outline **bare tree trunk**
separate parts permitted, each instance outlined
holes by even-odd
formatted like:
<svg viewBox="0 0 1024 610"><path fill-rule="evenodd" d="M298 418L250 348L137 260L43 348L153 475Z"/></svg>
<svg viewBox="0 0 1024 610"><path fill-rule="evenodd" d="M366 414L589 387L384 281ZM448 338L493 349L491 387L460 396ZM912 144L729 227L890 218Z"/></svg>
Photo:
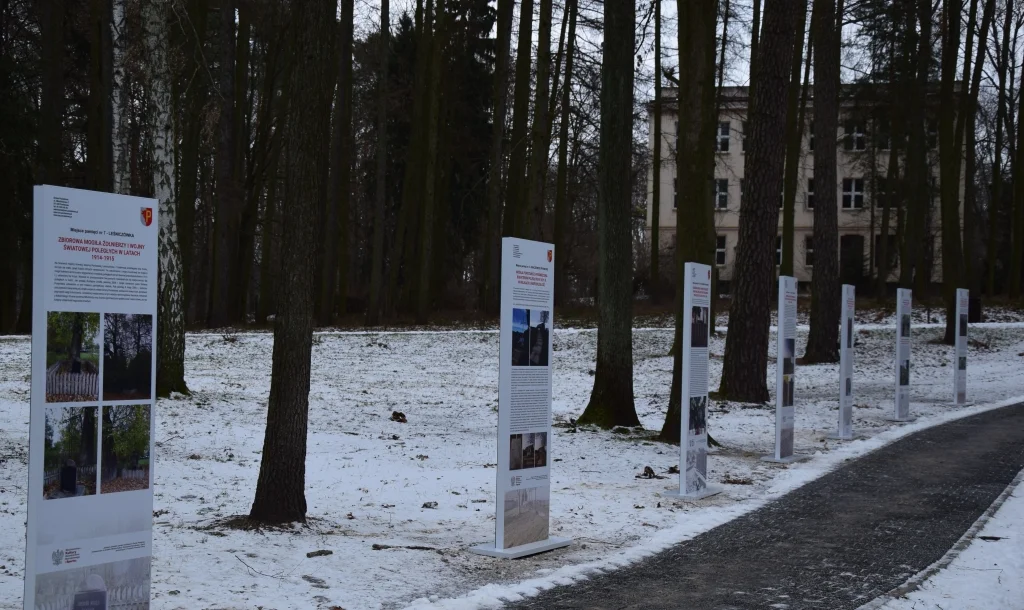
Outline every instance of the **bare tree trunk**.
<svg viewBox="0 0 1024 610"><path fill-rule="evenodd" d="M906 0L908 4L915 4L917 8L917 18L921 31L915 40L914 11L908 8L906 18L909 24L906 30L908 54L916 57L916 67L906 106L910 118L907 163L907 184L908 201L905 231L905 242L906 256L902 257L900 284L904 287L918 287L917 292L931 280L927 275L925 250L930 228L930 185L928 165L928 144L925 131L925 113L924 102L931 59L931 29L932 13L930 0Z"/></svg>
<svg viewBox="0 0 1024 610"><path fill-rule="evenodd" d="M796 37L795 27L799 11L806 11L806 0L776 0L767 6L757 64L757 83L751 119L752 132L748 137L746 170L747 196L741 211L733 296L720 391L731 400L762 403L768 399L766 376L769 319L774 276L774 243L778 228L778 198L783 186L783 169L785 145L786 97ZM815 28L815 58L828 58L827 52L821 52L819 29ZM816 116L819 102L815 95Z"/></svg>
<svg viewBox="0 0 1024 610"><path fill-rule="evenodd" d="M510 142L511 146L502 234L506 236L524 236L523 227L519 225L522 215L521 211L525 206L529 194L525 187L528 145L528 136L527 132L531 83L530 73L532 32L533 0L522 0L520 7L520 20L514 81L515 85L513 104L513 121Z"/></svg>
<svg viewBox="0 0 1024 610"><path fill-rule="evenodd" d="M351 170L354 144L352 137L353 71L352 65L354 18L354 0L342 0L338 33L337 64L337 90L333 111L333 129L330 156L331 170L328 200L328 215L325 219L328 242L325 246L325 259L321 280L320 325L329 325L336 311L345 312L348 289L348 265L351 186Z"/></svg>
<svg viewBox="0 0 1024 610"><path fill-rule="evenodd" d="M90 0L90 43L92 47L90 55L90 80L87 135L88 166L90 174L89 186L94 190L109 192L113 190L112 144L111 130L112 112L111 102L113 93L112 72L112 36L111 31L112 5L110 0Z"/></svg>
<svg viewBox="0 0 1024 610"><path fill-rule="evenodd" d="M960 286L963 275L963 267L959 197L962 150L956 144L957 101L955 87L959 54L963 0L943 0L942 27L942 55L939 110L941 235L943 283L943 293L946 309L946 326L944 342L952 346L957 331L956 313L956 291Z"/></svg>
<svg viewBox="0 0 1024 610"><path fill-rule="evenodd" d="M599 153L598 240L599 248L598 275L598 342L594 384L590 400L579 421L605 427L639 425L634 403L632 343L632 261L630 219L631 199L631 156L634 73L633 60L635 20L635 0L617 0L605 5L601 101L601 124Z"/></svg>
<svg viewBox="0 0 1024 610"><path fill-rule="evenodd" d="M40 119L38 129L38 178L40 183L60 186L64 183L62 137L65 100L64 67L64 40L65 18L64 3L59 0L42 0L39 4L40 10L39 19L40 25L42 72L40 98Z"/></svg>
<svg viewBox="0 0 1024 610"><path fill-rule="evenodd" d="M447 20L445 0L436 0L433 30L430 39L430 63L428 81L428 106L425 115L426 127L423 202L423 212L420 227L419 279L416 303L416 319L418 323L425 324L428 318L431 301L431 274L434 258L434 247L435 212L437 208L438 178L437 165L439 133L441 128L442 106L441 82L444 77L442 73L444 49L447 32Z"/></svg>
<svg viewBox="0 0 1024 610"><path fill-rule="evenodd" d="M800 12L796 30L798 34L793 53L787 105L786 153L783 196L784 200L783 207L782 254L780 274L789 276L793 275L794 247L795 203L797 190L798 174L802 150L801 144L802 140L807 86L801 86L801 68L804 63L803 41L806 30L806 10ZM812 56L809 43L806 64L809 71ZM808 81L805 75L804 82Z"/></svg>
<svg viewBox="0 0 1024 610"><path fill-rule="evenodd" d="M663 138L662 131L661 38L661 0L654 0L655 46L654 50L655 62L654 70L655 86L654 101L652 107L653 116L652 183L652 191L649 278L649 290L651 301L655 303L659 302L661 291L660 264L660 212Z"/></svg>
<svg viewBox="0 0 1024 610"><path fill-rule="evenodd" d="M482 309L491 314L497 313L499 306L500 272L501 204L502 173L504 154L505 126L507 111L508 71L514 0L499 0L498 5L495 67L493 88L494 104L493 121L490 148L490 163L488 171L487 197L488 205L486 241L484 247L484 284L481 293ZM556 290L560 283L556 279Z"/></svg>
<svg viewBox="0 0 1024 610"><path fill-rule="evenodd" d="M717 123L716 68L716 40L717 0L677 0L679 18L678 45L681 57L679 79L679 131L676 148L677 192L677 218L686 220L685 226L677 222L675 241L675 276L676 280L674 346L672 350L673 366L669 405L660 436L666 442L680 441L681 409L682 350L678 348L682 341L683 323L689 323L682 310L685 262L694 262L714 266L714 212L712 207L709 176L713 175L715 159L713 145Z"/></svg>
<svg viewBox="0 0 1024 610"><path fill-rule="evenodd" d="M996 294L995 282L999 239L999 211L1002 206L1002 157L1005 116L1007 112L1006 81L1009 69L1010 33L1012 21L1014 0L1006 0L1002 39L1002 44L999 50L999 60L996 67L998 75L996 132L995 136L994 157L992 168L992 182L991 199L988 212L990 230L987 250L986 273L986 293L990 298Z"/></svg>
<svg viewBox="0 0 1024 610"><path fill-rule="evenodd" d="M239 195L235 172L236 139L234 114L235 24L235 0L222 0L219 18L220 61L219 72L220 115L218 121L218 138L215 167L217 200L214 233L214 252L212 280L208 325L214 328L227 326L237 321L233 315L235 295L231 293L237 273L237 260L240 216Z"/></svg>
<svg viewBox="0 0 1024 610"><path fill-rule="evenodd" d="M366 313L366 325L374 326L379 323L381 312L380 302L383 274L385 211L387 195L387 111L388 89L388 68L390 49L390 15L389 0L382 0L379 48L380 71L378 75L377 119L378 125L376 159L376 187L373 222L373 232L369 302Z"/></svg>
<svg viewBox="0 0 1024 610"><path fill-rule="evenodd" d="M1008 284L1008 295L1012 300L1020 297L1022 261L1024 263L1024 181L1021 177L1024 170L1024 128L1024 95L1019 94L1018 120L1017 130L1016 157L1013 167L1013 204L1011 216L1011 241ZM1024 83L1024 68L1022 68L1021 82Z"/></svg>
<svg viewBox="0 0 1024 610"><path fill-rule="evenodd" d="M569 159L568 150L569 130L572 112L571 103L571 95L576 47L576 31L578 12L578 0L567 0L569 31L567 41L565 65L565 76L561 99L561 118L559 140L559 156L556 186L555 219L554 235L556 254L556 277L555 288L557 304L564 305L568 303L570 291L568 271L571 259L570 246L570 238L572 227L571 203L568 195Z"/></svg>
<svg viewBox="0 0 1024 610"><path fill-rule="evenodd" d="M964 94L958 119L957 133L961 144L957 144L958 150L963 142L966 133L966 143L963 149L966 156L964 171L964 200L963 205L964 227L964 270L972 299L980 303L981 286L981 266L978 257L980 238L978 221L976 178L977 165L976 146L976 121L981 79L987 49L988 33L994 19L995 7L995 0L986 0L983 12L981 28L977 39L977 51L972 67L965 61L964 70ZM973 24L969 19L968 30L968 40L974 34ZM972 9L976 13L976 4L972 4Z"/></svg>
<svg viewBox="0 0 1024 610"><path fill-rule="evenodd" d="M174 392L189 394L184 377L185 342L184 321L184 299L180 253L178 240L175 181L176 157L171 88L172 76L167 51L170 44L168 22L170 0L150 0L142 4L144 35L143 40L146 50L148 88L150 163L153 173L154 195L159 204L157 355L157 396L165 397Z"/></svg>
<svg viewBox="0 0 1024 610"><path fill-rule="evenodd" d="M814 150L815 201L813 238L815 247L815 267L812 280L812 301L809 336L804 358L808 363L838 362L838 335L841 300L838 257L838 207L836 199L837 171L837 148L834 144L838 128L839 94L840 33L836 21L837 10L835 0L814 0L813 18L815 69L814 88L815 140L820 143Z"/></svg>
<svg viewBox="0 0 1024 610"><path fill-rule="evenodd" d="M295 99L304 101L292 106L287 128L288 154L287 173L287 214L283 214L282 256L284 272L279 282L279 305L275 325L271 384L261 465L254 499L249 518L258 523L305 522L307 507L304 492L313 322L317 219L317 200L323 178L323 134L328 133L330 116L328 88L331 82L329 52L336 5L312 0L293 0L289 35L293 58L311 58L300 70L291 70L288 85Z"/></svg>
<svg viewBox="0 0 1024 610"><path fill-rule="evenodd" d="M529 191L528 204L520 209L524 216L522 224L524 232L523 236L535 240L543 240L543 224L545 209L544 193L548 167L548 159L550 144L548 125L548 111L550 79L550 56L552 9L552 0L540 0L540 18L538 34L537 71L536 75L537 85L535 99L528 187Z"/></svg>

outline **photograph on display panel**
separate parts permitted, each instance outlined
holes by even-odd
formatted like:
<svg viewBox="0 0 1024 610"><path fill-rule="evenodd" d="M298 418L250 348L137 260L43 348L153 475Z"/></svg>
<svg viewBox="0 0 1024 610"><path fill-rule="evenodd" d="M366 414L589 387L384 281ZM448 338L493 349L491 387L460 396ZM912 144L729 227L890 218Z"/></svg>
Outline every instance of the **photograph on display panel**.
<svg viewBox="0 0 1024 610"><path fill-rule="evenodd" d="M503 545L506 549L547 539L549 534L550 490L546 485L527 489L519 488L508 491L504 497L504 526Z"/></svg>
<svg viewBox="0 0 1024 610"><path fill-rule="evenodd" d="M547 438L547 432L541 432L539 433L534 433L534 468L541 468L547 466L547 457L548 453Z"/></svg>
<svg viewBox="0 0 1024 610"><path fill-rule="evenodd" d="M900 363L899 376L899 386L909 386L910 380L910 360L904 360Z"/></svg>
<svg viewBox="0 0 1024 610"><path fill-rule="evenodd" d="M847 347L848 349L853 347L854 338L853 337L853 322L852 318L847 318Z"/></svg>
<svg viewBox="0 0 1024 610"><path fill-rule="evenodd" d="M795 380L793 375L783 375L783 394L782 398L784 407L789 407L794 405L794 384Z"/></svg>
<svg viewBox="0 0 1024 610"><path fill-rule="evenodd" d="M153 356L152 351L153 331L153 316L142 314L105 314L104 319L103 392L103 401L138 400L152 400L152 374Z"/></svg>
<svg viewBox="0 0 1024 610"><path fill-rule="evenodd" d="M846 396L850 396L852 392L852 379L848 376L845 380L845 394Z"/></svg>
<svg viewBox="0 0 1024 610"><path fill-rule="evenodd" d="M529 361L529 366L548 366L549 362L550 330L550 311L540 310L529 310L529 340L530 344Z"/></svg>
<svg viewBox="0 0 1024 610"><path fill-rule="evenodd" d="M905 338L909 338L910 334L911 322L911 317L909 313L902 314L900 322L901 336Z"/></svg>
<svg viewBox="0 0 1024 610"><path fill-rule="evenodd" d="M45 414L43 498L49 500L94 495L96 491L97 448L98 442L98 407L45 407Z"/></svg>
<svg viewBox="0 0 1024 610"><path fill-rule="evenodd" d="M688 425L690 433L697 436L704 434L706 430L707 426L706 418L707 414L707 396L700 396L689 398L689 412Z"/></svg>
<svg viewBox="0 0 1024 610"><path fill-rule="evenodd" d="M514 434L510 435L509 450L509 470L519 470L523 468L523 434Z"/></svg>
<svg viewBox="0 0 1024 610"><path fill-rule="evenodd" d="M68 312L49 312L45 315L47 320L46 337L46 382L45 387L46 403L94 402L98 400L99 368L100 317L98 313Z"/></svg>
<svg viewBox="0 0 1024 610"><path fill-rule="evenodd" d="M959 357L958 360L958 370L966 370L967 368L967 358L965 357Z"/></svg>
<svg viewBox="0 0 1024 610"><path fill-rule="evenodd" d="M794 430L792 426L781 429L780 438L780 456L789 456L793 454L794 442Z"/></svg>
<svg viewBox="0 0 1024 610"><path fill-rule="evenodd" d="M511 362L512 366L529 366L530 345L529 338L529 309L512 308L512 321Z"/></svg>
<svg viewBox="0 0 1024 610"><path fill-rule="evenodd" d="M968 319L968 314L959 314L959 336L963 337L967 337Z"/></svg>
<svg viewBox="0 0 1024 610"><path fill-rule="evenodd" d="M527 433L522 435L523 437L523 444L522 463L524 469L535 467L535 460L534 433Z"/></svg>
<svg viewBox="0 0 1024 610"><path fill-rule="evenodd" d="M707 452L706 447L702 444L698 443L699 446L688 449L686 453L686 469L685 473L686 483L686 492L691 493L701 491L707 487Z"/></svg>
<svg viewBox="0 0 1024 610"><path fill-rule="evenodd" d="M782 355L783 361L783 375L793 375L795 372L795 339L788 338L783 340L783 351Z"/></svg>
<svg viewBox="0 0 1024 610"><path fill-rule="evenodd" d="M35 583L35 608L40 609L49 609L148 610L150 606L150 556L37 575Z"/></svg>
<svg viewBox="0 0 1024 610"><path fill-rule="evenodd" d="M119 492L149 489L150 439L151 422L149 405L126 405L112 406L108 405L103 407L102 432L103 448L102 452L100 494Z"/></svg>
<svg viewBox="0 0 1024 610"><path fill-rule="evenodd" d="M691 347L698 348L704 348L708 347L708 339L710 326L709 321L709 307L692 306L691 311L691 336L690 341Z"/></svg>

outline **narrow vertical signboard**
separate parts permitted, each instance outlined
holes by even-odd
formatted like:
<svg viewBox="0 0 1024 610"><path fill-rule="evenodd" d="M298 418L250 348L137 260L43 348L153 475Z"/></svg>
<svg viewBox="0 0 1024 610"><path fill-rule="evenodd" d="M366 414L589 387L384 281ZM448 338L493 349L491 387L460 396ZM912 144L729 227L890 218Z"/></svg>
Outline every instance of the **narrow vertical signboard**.
<svg viewBox="0 0 1024 610"><path fill-rule="evenodd" d="M499 402L497 452L496 527L494 544L474 547L473 552L494 557L515 558L566 546L571 540L550 536L551 397L552 365L554 262L554 245L515 238L503 238L502 243L502 267L499 360Z"/></svg>
<svg viewBox="0 0 1024 610"><path fill-rule="evenodd" d="M967 369L968 335L969 289L957 289L955 353L954 380L954 404L961 405L967 403Z"/></svg>
<svg viewBox="0 0 1024 610"><path fill-rule="evenodd" d="M719 493L720 489L708 485L707 450L708 428L708 397L711 279L711 266L695 263L686 263L684 271L685 277L683 308L683 332L681 397L680 476L678 493L665 494L674 497L695 500Z"/></svg>
<svg viewBox="0 0 1024 610"><path fill-rule="evenodd" d="M897 292L897 323L895 362L895 391L894 410L890 421L908 421L912 419L910 413L911 333L912 290L900 288Z"/></svg>
<svg viewBox="0 0 1024 610"><path fill-rule="evenodd" d="M149 608L153 497L153 452L158 244L157 204L155 200L49 186L36 186L34 193L33 300L28 506L24 608L34 610L38 608L106 608L110 599L134 608Z"/></svg>
<svg viewBox="0 0 1024 610"><path fill-rule="evenodd" d="M851 440L854 436L852 425L853 401L852 385L854 354L854 324L855 302L855 286L844 284L842 288L840 347L839 384L839 409L837 433L829 437L844 440Z"/></svg>
<svg viewBox="0 0 1024 610"><path fill-rule="evenodd" d="M794 403L795 381L795 352L797 301L797 279L787 276L780 276L778 287L777 362L776 367L776 430L774 455L761 458L766 461L787 463L800 460L806 457L794 454L795 410Z"/></svg>

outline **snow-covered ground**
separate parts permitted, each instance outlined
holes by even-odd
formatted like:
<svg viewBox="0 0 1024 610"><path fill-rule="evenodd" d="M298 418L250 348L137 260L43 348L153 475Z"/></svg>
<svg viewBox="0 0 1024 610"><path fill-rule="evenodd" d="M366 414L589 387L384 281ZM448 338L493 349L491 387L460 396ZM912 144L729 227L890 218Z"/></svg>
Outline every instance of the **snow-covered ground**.
<svg viewBox="0 0 1024 610"><path fill-rule="evenodd" d="M919 588L880 606L886 610L930 610L934 609L983 610L1019 608L1024 602L1024 489L1019 486L1013 490L995 513L973 537L969 544L948 565L920 584Z"/></svg>
<svg viewBox="0 0 1024 610"><path fill-rule="evenodd" d="M866 438L842 444L825 438L836 426L837 365L797 367L797 449L813 459L789 467L760 462L774 442L774 407L712 402L709 430L725 447L711 452L709 477L726 492L695 504L680 504L663 496L679 482L667 469L678 464L678 448L655 441L669 398L671 329L638 329L634 334L636 408L645 429L620 433L571 428L566 422L582 413L591 389L596 340L594 330L561 329L555 333L552 459L552 532L575 539L571 548L517 561L502 561L469 554L466 548L494 537L498 333L494 332L318 333L314 345L307 472L308 525L288 531L239 531L218 526L223 518L248 513L258 473L270 373L272 336L265 333L188 335L187 377L193 396L159 401L157 412L153 594L153 609L397 608L409 605L462 608L508 599L641 557L748 511L843 462L916 429L982 409L1024 393L1019 376L1024 359L1024 325L1011 322L971 327L969 394L984 405L954 409L947 404L952 392L951 348L937 344L940 326L914 327L913 424L892 424L883 418L891 411L894 331L883 316L858 332L855 427ZM0 609L20 608L23 567L29 385L29 340L0 339ZM712 338L711 388L717 387L725 336ZM647 465L666 479L637 479ZM389 420L395 410L406 413L408 424ZM307 558L307 552L330 549L332 555ZM773 360L764 374L774 381Z"/></svg>

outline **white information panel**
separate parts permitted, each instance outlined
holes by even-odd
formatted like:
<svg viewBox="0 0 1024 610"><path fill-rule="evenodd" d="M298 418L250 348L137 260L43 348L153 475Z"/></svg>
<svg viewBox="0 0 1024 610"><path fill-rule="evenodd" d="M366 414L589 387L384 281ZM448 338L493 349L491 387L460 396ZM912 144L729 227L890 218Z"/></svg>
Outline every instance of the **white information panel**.
<svg viewBox="0 0 1024 610"><path fill-rule="evenodd" d="M681 409L680 476L678 493L665 494L673 497L696 500L718 493L722 490L708 485L707 451L708 443L708 395L711 281L711 266L695 263L685 263L685 280L683 303L683 344L681 370L682 374L680 404Z"/></svg>
<svg viewBox="0 0 1024 610"><path fill-rule="evenodd" d="M908 421L912 419L910 414L911 330L912 293L910 289L899 288L897 292L897 320L895 371L895 391L894 410L891 421Z"/></svg>
<svg viewBox="0 0 1024 610"><path fill-rule="evenodd" d="M954 404L960 405L967 403L967 372L968 338L969 289L957 289L956 301L957 330L955 340L954 394Z"/></svg>
<svg viewBox="0 0 1024 610"><path fill-rule="evenodd" d="M774 455L761 458L767 461L787 463L803 459L807 457L794 454L795 409L794 405L796 321L797 307L797 279L787 276L780 276L778 287L777 358L776 371L776 434Z"/></svg>
<svg viewBox="0 0 1024 610"><path fill-rule="evenodd" d="M852 423L853 407L853 388L854 338L855 286L844 284L842 290L839 383L839 405L838 428L837 433L830 437L845 440L850 440L854 438Z"/></svg>
<svg viewBox="0 0 1024 610"><path fill-rule="evenodd" d="M497 557L516 558L569 545L570 540L550 537L551 402L554 269L554 245L515 238L503 238L499 359L499 401L497 450L496 527L494 544L471 548L476 553Z"/></svg>
<svg viewBox="0 0 1024 610"><path fill-rule="evenodd" d="M153 497L153 451L158 245L157 204L155 200L39 185L34 190L33 311L29 473L24 607L28 610L49 608L106 609L115 600L128 608L149 608Z"/></svg>

